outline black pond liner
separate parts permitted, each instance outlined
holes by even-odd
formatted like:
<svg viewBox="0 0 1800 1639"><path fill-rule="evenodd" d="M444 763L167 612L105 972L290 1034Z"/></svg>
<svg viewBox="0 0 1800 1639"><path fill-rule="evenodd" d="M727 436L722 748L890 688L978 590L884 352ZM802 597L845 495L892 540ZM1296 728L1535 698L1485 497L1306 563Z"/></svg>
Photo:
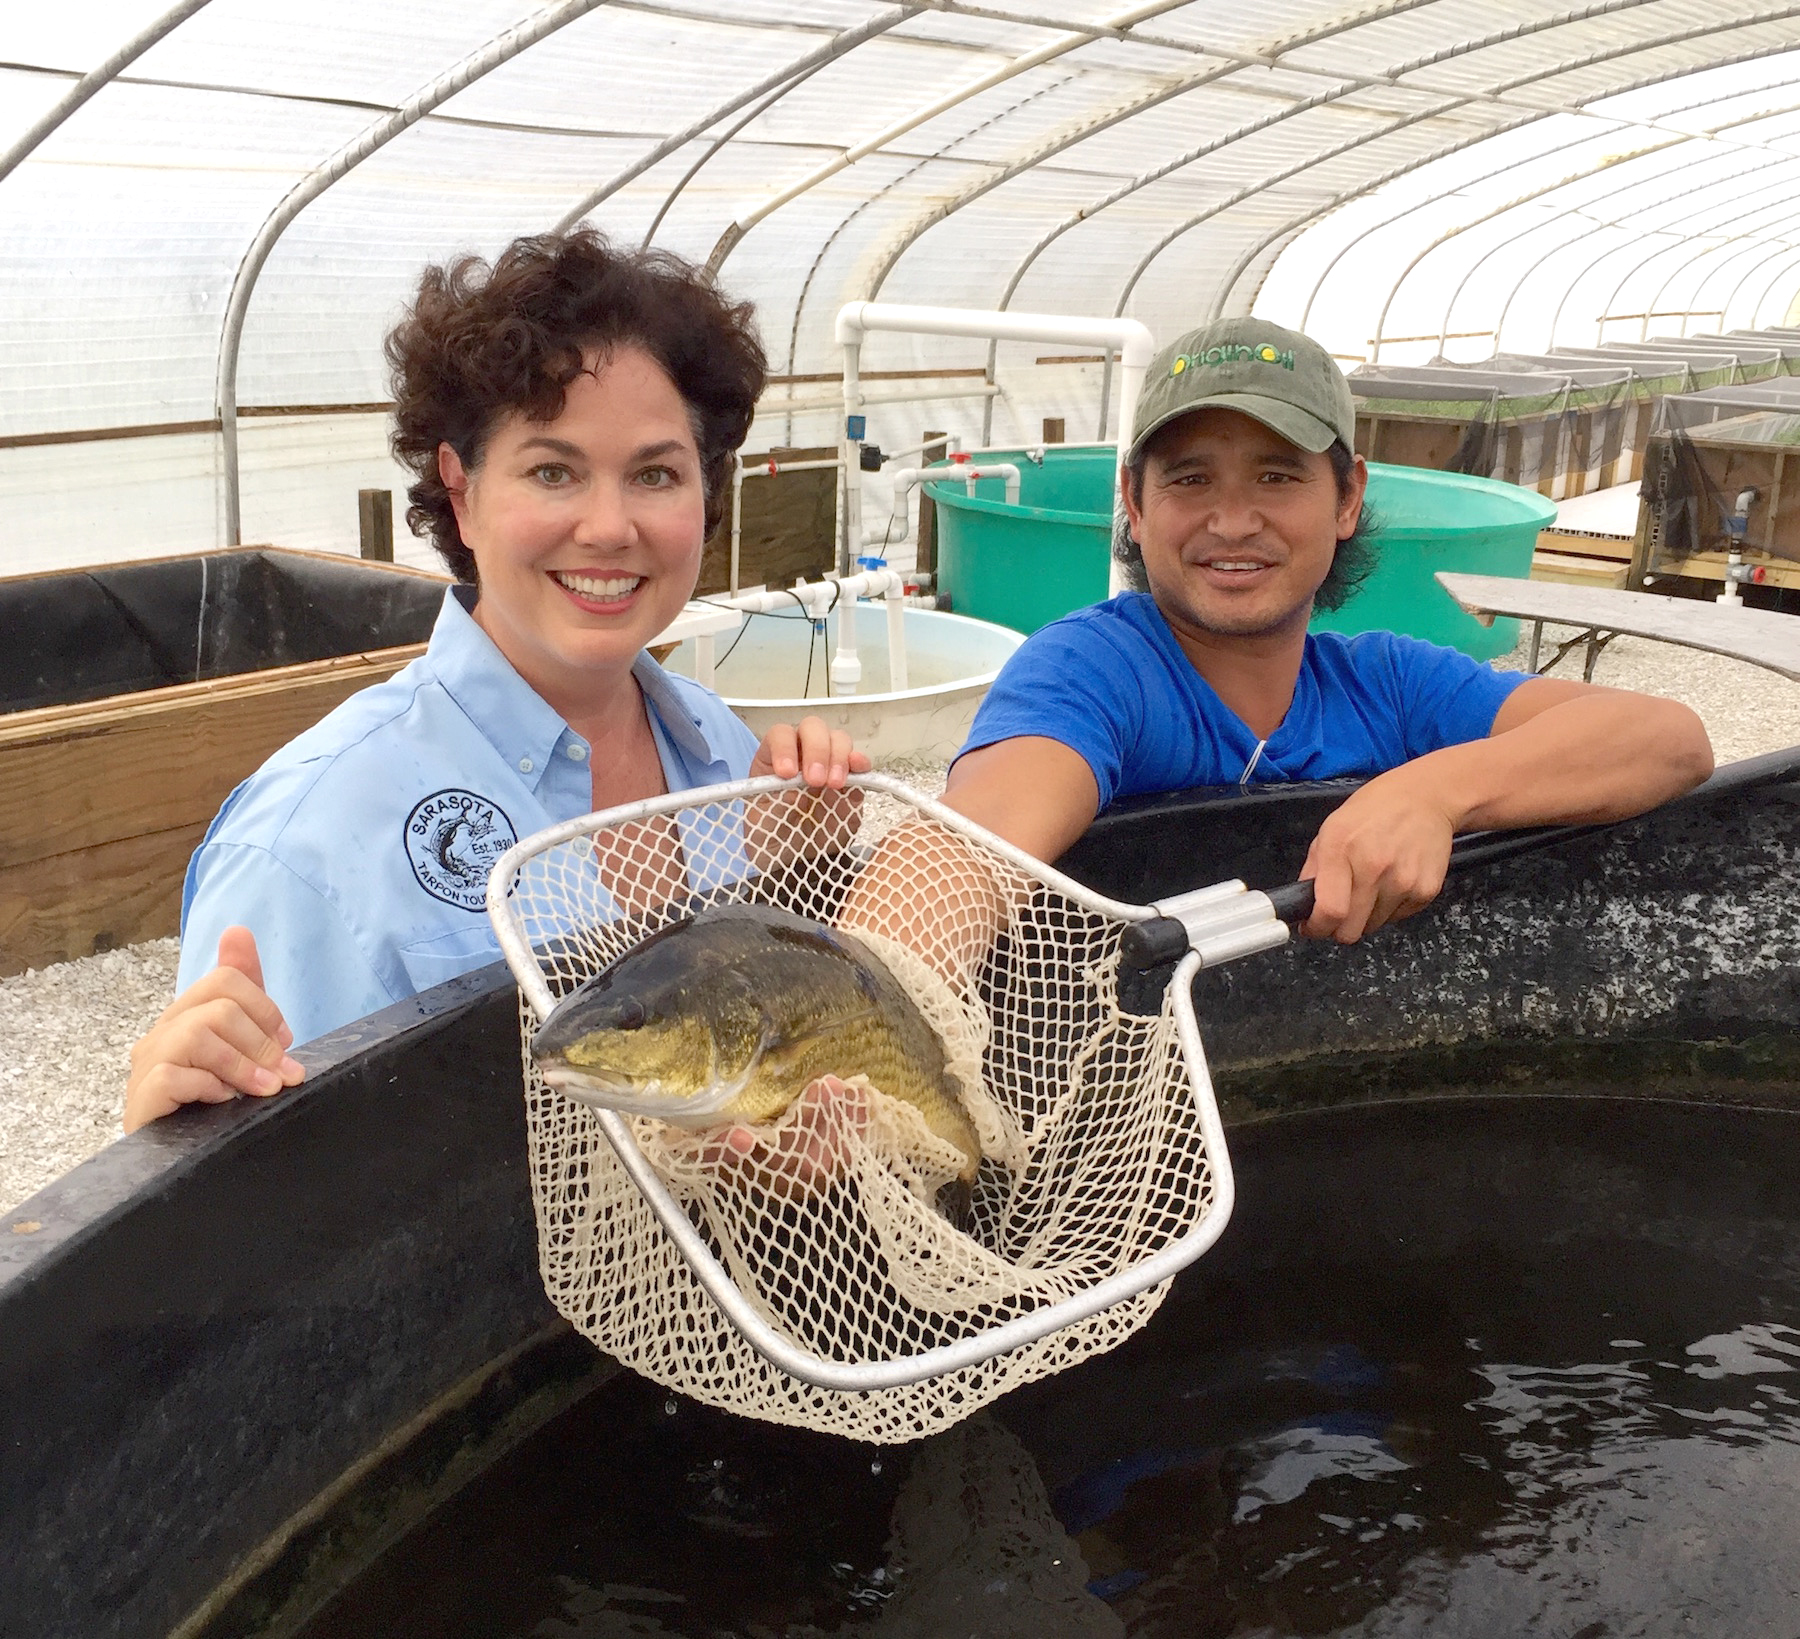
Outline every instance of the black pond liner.
<svg viewBox="0 0 1800 1639"><path fill-rule="evenodd" d="M442 603L442 581L346 560L258 547L0 580L0 628L8 637L0 652L0 713L66 705L426 641Z"/></svg>
<svg viewBox="0 0 1800 1639"><path fill-rule="evenodd" d="M514 989L499 967L455 981L303 1048L309 1081L281 1099L189 1110L115 1145L0 1221L0 1631L41 1637L289 1632L371 1557L556 1413L646 1391L625 1379L585 1401L610 1368L557 1323L539 1288L526 1172ZM1799 1108L1800 920L1791 880L1800 851L1800 751L1733 765L1698 792L1636 821L1456 877L1430 911L1355 948L1293 945L1200 977L1196 1001L1229 1124L1241 1132L1248 1179L1298 1173L1267 1118L1311 1112L1318 1144L1393 1120L1392 1111L1601 1091L1680 1115L1702 1171L1715 1118L1723 1167L1747 1111ZM1159 798L1104 817L1064 863L1103 891L1139 901L1236 873L1265 886L1291 878L1319 821L1349 786ZM1025 1427L1102 1428L1105 1393L1128 1395L1133 1376L1105 1360L1002 1402L997 1415ZM1124 1361L1150 1362L1214 1272L1252 1263L1255 1225L1285 1220L1246 1196L1219 1252L1195 1267ZM1092 1451L1040 1458L1060 1512ZM1800 1226L1784 1205L1761 1233L1780 1243L1782 1268L1800 1269ZM1346 1184L1379 1203L1381 1179L1363 1168ZM752 1429L772 1449L800 1437Z"/></svg>

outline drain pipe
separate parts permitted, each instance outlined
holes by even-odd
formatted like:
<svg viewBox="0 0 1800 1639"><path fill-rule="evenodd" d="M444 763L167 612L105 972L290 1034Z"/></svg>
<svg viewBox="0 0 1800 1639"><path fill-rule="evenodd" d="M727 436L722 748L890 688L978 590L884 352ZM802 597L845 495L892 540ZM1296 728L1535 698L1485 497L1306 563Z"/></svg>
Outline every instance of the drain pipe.
<svg viewBox="0 0 1800 1639"><path fill-rule="evenodd" d="M1725 521L1729 548L1723 591L1714 599L1717 604L1729 607L1742 607L1741 584L1762 580L1763 572L1760 566L1745 565L1741 551L1747 538L1749 510L1760 494L1754 486L1741 489L1736 498L1733 515Z"/></svg>
<svg viewBox="0 0 1800 1639"><path fill-rule="evenodd" d="M1097 344L1118 352L1117 421L1123 441L1133 423L1136 401L1156 342L1148 328L1136 320L1075 315L1049 315L859 302L846 304L837 315L835 334L843 353L845 417L843 464L845 491L844 521L840 541L840 570L849 570L852 543L861 541L860 449L866 430L860 375L860 346L868 331L965 336L991 339ZM1112 564L1111 591L1125 589L1120 565Z"/></svg>
<svg viewBox="0 0 1800 1639"><path fill-rule="evenodd" d="M908 540L911 526L908 505L911 491L923 482L964 482L968 495L973 496L976 483L984 479L1004 480L1006 505L1019 505L1022 475L1013 463L977 463L966 458L953 457L951 467L929 469L903 468L893 473L894 496L885 544L890 545Z"/></svg>

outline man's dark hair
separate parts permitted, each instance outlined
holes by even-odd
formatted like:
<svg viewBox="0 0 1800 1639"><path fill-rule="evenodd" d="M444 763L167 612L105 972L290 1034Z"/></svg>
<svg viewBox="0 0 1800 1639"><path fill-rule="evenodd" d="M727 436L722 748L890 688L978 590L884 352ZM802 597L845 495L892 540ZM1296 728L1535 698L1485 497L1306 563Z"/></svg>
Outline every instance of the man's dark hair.
<svg viewBox="0 0 1800 1639"><path fill-rule="evenodd" d="M1314 608L1323 612L1338 609L1373 571L1377 561L1376 538L1382 523L1365 502L1352 535L1339 543L1327 576L1314 596ZM1120 509L1112 555L1123 566L1134 589L1149 590L1140 545L1130 534L1129 520ZM1338 438L1327 450L1340 500L1346 495L1354 463L1353 452ZM1133 504L1141 509L1144 481L1149 455L1156 442L1154 438L1125 466Z"/></svg>
<svg viewBox="0 0 1800 1639"><path fill-rule="evenodd" d="M490 264L472 255L424 271L414 303L385 341L395 402L394 455L417 476L409 491L408 523L416 534L429 536L455 578L476 582L474 556L460 537L448 492L438 472L438 445L448 443L471 473L480 466L487 438L510 412L545 423L561 414L568 386L584 368L584 356L634 344L655 359L670 377L690 412L700 457L709 537L724 513L735 453L747 434L768 369L749 304L728 302L704 272L670 253L616 249L591 229L516 239Z"/></svg>

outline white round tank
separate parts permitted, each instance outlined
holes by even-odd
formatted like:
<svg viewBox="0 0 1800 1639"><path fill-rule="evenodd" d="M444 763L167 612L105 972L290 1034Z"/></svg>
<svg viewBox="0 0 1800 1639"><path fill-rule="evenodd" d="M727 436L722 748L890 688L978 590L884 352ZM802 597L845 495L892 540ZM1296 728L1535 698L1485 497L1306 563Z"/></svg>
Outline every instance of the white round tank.
<svg viewBox="0 0 1800 1639"><path fill-rule="evenodd" d="M715 639L715 690L760 737L771 725L814 714L851 735L856 745L874 758L932 757L947 761L961 748L979 703L1007 658L1024 640L1023 635L1003 626L935 610L909 609L903 614L909 687L901 692L890 690L887 613L881 601L855 605L855 635L862 676L855 695L840 696L831 689L831 662L836 652L839 614L830 615L821 634L800 611L748 617L740 633ZM662 662L669 671L694 676L694 644L686 640Z"/></svg>

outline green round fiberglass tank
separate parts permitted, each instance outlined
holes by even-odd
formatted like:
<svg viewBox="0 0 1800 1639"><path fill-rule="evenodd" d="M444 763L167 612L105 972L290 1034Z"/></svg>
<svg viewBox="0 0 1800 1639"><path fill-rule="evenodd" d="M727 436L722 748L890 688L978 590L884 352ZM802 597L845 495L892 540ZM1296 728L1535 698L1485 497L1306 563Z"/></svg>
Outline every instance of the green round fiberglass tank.
<svg viewBox="0 0 1800 1639"><path fill-rule="evenodd" d="M956 612L1030 632L1074 609L1106 598L1115 453L1111 446L1049 446L1040 465L1020 450L982 451L980 461L1014 463L1021 473L1020 503L1006 505L1002 480L981 480L969 496L961 483L932 483L937 508L938 577ZM1349 633L1385 629L1448 645L1485 661L1510 651L1517 640L1517 621L1501 620L1485 628L1458 607L1432 577L1441 570L1525 578L1538 533L1556 517L1554 505L1535 492L1493 480L1415 468L1371 464L1368 504L1379 522L1376 569L1339 610L1314 617L1313 629Z"/></svg>

